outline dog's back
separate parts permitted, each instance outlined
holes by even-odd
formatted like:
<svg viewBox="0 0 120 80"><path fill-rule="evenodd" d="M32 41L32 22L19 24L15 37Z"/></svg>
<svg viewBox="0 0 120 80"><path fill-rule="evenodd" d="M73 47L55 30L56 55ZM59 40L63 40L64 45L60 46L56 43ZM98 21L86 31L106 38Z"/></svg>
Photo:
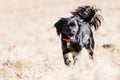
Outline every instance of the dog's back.
<svg viewBox="0 0 120 80"><path fill-rule="evenodd" d="M92 36L92 33L89 23L85 22L82 22L80 28L80 30L82 34L82 43L85 44L88 39Z"/></svg>

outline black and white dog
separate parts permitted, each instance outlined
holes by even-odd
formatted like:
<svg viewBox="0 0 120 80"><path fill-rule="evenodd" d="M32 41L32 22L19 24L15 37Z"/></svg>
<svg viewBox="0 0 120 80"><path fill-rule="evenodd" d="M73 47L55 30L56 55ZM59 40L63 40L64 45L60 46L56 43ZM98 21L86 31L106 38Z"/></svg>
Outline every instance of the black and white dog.
<svg viewBox="0 0 120 80"><path fill-rule="evenodd" d="M61 35L62 48L64 61L66 65L70 65L71 64L71 60L68 58L68 54L69 52L73 53L73 58L75 64L77 54L79 54L84 46L88 51L91 59L93 59L93 52L95 41L94 43L93 33L91 29L91 26L93 26L96 31L101 24L101 20L102 16L96 13L101 9L98 9L92 6L86 5L88 6L82 6L77 8L75 11L71 12L73 16L66 18L62 18L58 21L56 22L54 26L55 26L57 34L60 35Z"/></svg>

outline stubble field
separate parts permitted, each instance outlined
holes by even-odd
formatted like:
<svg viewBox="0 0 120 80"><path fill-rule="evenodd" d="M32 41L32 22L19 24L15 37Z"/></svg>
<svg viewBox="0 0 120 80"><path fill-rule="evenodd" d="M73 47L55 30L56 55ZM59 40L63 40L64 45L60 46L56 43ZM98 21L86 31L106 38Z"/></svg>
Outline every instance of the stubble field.
<svg viewBox="0 0 120 80"><path fill-rule="evenodd" d="M0 0L0 80L120 80L120 15L120 1L118 0L83 0L58 0L60 1L52 0L51 1L45 0ZM64 64L61 49L61 45L60 38L57 36L55 28L53 28L54 23L62 17L67 17L71 16L70 12L74 10L77 7L83 5L87 5L87 4L95 6L101 9L102 11L100 14L103 16L104 20L101 26L98 31L94 31L94 36L96 44L95 46L94 55L95 60L91 61L88 57L88 53L83 49L82 53L79 58L79 60L74 66L68 67Z"/></svg>

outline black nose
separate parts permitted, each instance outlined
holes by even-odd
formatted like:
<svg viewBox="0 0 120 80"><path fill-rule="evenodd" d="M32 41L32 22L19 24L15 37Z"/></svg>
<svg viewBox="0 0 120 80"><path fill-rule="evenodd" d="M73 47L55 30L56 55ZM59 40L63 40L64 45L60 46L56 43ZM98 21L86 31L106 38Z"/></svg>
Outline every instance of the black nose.
<svg viewBox="0 0 120 80"><path fill-rule="evenodd" d="M74 36L74 33L71 33L68 35L73 36Z"/></svg>

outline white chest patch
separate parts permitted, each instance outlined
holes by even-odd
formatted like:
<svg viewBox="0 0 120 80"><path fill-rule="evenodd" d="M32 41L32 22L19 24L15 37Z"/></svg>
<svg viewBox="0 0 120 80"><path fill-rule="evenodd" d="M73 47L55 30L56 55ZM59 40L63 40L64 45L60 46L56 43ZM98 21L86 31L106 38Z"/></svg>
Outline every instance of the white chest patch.
<svg viewBox="0 0 120 80"><path fill-rule="evenodd" d="M70 42L67 42L67 48L71 47L70 46Z"/></svg>
<svg viewBox="0 0 120 80"><path fill-rule="evenodd" d="M73 48L74 47L72 47L70 42L67 42L67 49L68 47L71 51L72 55L76 56L77 55L80 53L75 52Z"/></svg>

